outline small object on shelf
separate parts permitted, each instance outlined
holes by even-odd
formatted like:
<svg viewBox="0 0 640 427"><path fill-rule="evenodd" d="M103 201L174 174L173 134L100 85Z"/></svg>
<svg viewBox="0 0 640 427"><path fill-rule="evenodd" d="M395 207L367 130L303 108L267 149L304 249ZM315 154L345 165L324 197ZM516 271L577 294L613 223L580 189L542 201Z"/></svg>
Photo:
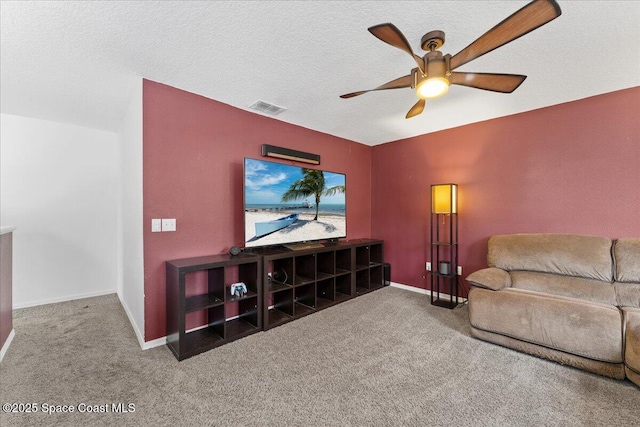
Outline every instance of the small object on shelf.
<svg viewBox="0 0 640 427"><path fill-rule="evenodd" d="M274 281L279 283L286 284L288 280L288 275L285 269L283 268L277 271L274 271L272 276L273 280Z"/></svg>
<svg viewBox="0 0 640 427"><path fill-rule="evenodd" d="M247 293L247 288L245 284L246 283L240 282L239 283L235 283L231 285L230 290L230 295L233 296L238 297L242 297L246 295Z"/></svg>
<svg viewBox="0 0 640 427"><path fill-rule="evenodd" d="M439 273L443 275L450 275L451 273L451 263L447 261L441 261L439 264Z"/></svg>

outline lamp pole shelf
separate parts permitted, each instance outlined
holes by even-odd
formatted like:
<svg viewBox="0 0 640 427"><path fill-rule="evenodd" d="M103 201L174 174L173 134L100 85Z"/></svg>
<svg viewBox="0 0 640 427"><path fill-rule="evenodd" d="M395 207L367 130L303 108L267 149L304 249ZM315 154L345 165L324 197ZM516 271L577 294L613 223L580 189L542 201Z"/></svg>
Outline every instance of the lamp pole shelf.
<svg viewBox="0 0 640 427"><path fill-rule="evenodd" d="M431 258L432 270L430 276L430 295L432 305L453 309L459 305L457 267L458 269L458 230L457 207L457 184L439 184L431 186L431 222L430 226L431 248ZM448 291L448 298L444 297Z"/></svg>

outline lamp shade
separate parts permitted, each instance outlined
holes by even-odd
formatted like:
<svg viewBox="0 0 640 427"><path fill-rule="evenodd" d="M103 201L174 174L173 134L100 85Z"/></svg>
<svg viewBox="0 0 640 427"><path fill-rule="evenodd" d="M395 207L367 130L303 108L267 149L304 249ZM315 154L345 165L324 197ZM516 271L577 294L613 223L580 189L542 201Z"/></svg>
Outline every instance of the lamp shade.
<svg viewBox="0 0 640 427"><path fill-rule="evenodd" d="M457 213L457 184L440 184L431 186L432 213L441 214L452 214Z"/></svg>

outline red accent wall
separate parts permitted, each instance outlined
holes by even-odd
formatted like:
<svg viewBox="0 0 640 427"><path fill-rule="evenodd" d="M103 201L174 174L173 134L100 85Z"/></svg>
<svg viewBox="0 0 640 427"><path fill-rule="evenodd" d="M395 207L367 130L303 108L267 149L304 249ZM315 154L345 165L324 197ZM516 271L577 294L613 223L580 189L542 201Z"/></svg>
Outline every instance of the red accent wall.
<svg viewBox="0 0 640 427"><path fill-rule="evenodd" d="M161 84L145 80L143 84L143 207L144 243L145 342L165 336L165 260L227 252L232 245L243 246L243 157L260 158L263 143L321 154L321 168L347 174L347 238L371 237L371 147L244 111L216 101ZM177 232L151 233L151 218L177 218Z"/></svg>
<svg viewBox="0 0 640 427"><path fill-rule="evenodd" d="M244 111L182 90L145 80L143 86L143 199L145 287L145 341L165 336L165 260L227 252L230 246L243 244L243 157L260 158L260 145L265 143L321 154L323 169L347 174L348 238L371 237L385 239L385 259L392 264L392 281L420 288L429 288L423 264L429 260L429 185L450 182L459 184L460 263L464 268L464 276L486 265L486 242L492 234L527 232L554 232L591 234L611 237L640 236L640 121L640 87L630 89L371 147ZM151 218L177 218L177 233L150 233Z"/></svg>
<svg viewBox="0 0 640 427"><path fill-rule="evenodd" d="M392 281L422 288L430 287L424 265L430 258L429 246L430 184L451 182L459 184L459 254L464 276L486 265L487 239L493 234L551 232L588 234L611 237L640 237L640 88L636 87L541 109L424 135L373 147L372 229L377 237L385 240L385 260L391 263Z"/></svg>

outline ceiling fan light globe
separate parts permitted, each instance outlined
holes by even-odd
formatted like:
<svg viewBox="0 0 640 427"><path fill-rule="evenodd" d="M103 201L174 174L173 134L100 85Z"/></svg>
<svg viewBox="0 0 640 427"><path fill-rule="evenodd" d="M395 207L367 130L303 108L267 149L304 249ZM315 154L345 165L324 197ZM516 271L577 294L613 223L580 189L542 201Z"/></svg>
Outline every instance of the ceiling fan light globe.
<svg viewBox="0 0 640 427"><path fill-rule="evenodd" d="M434 99L442 96L448 92L449 86L449 82L446 78L442 77L433 77L424 80L418 84L416 89L418 97L422 99Z"/></svg>

